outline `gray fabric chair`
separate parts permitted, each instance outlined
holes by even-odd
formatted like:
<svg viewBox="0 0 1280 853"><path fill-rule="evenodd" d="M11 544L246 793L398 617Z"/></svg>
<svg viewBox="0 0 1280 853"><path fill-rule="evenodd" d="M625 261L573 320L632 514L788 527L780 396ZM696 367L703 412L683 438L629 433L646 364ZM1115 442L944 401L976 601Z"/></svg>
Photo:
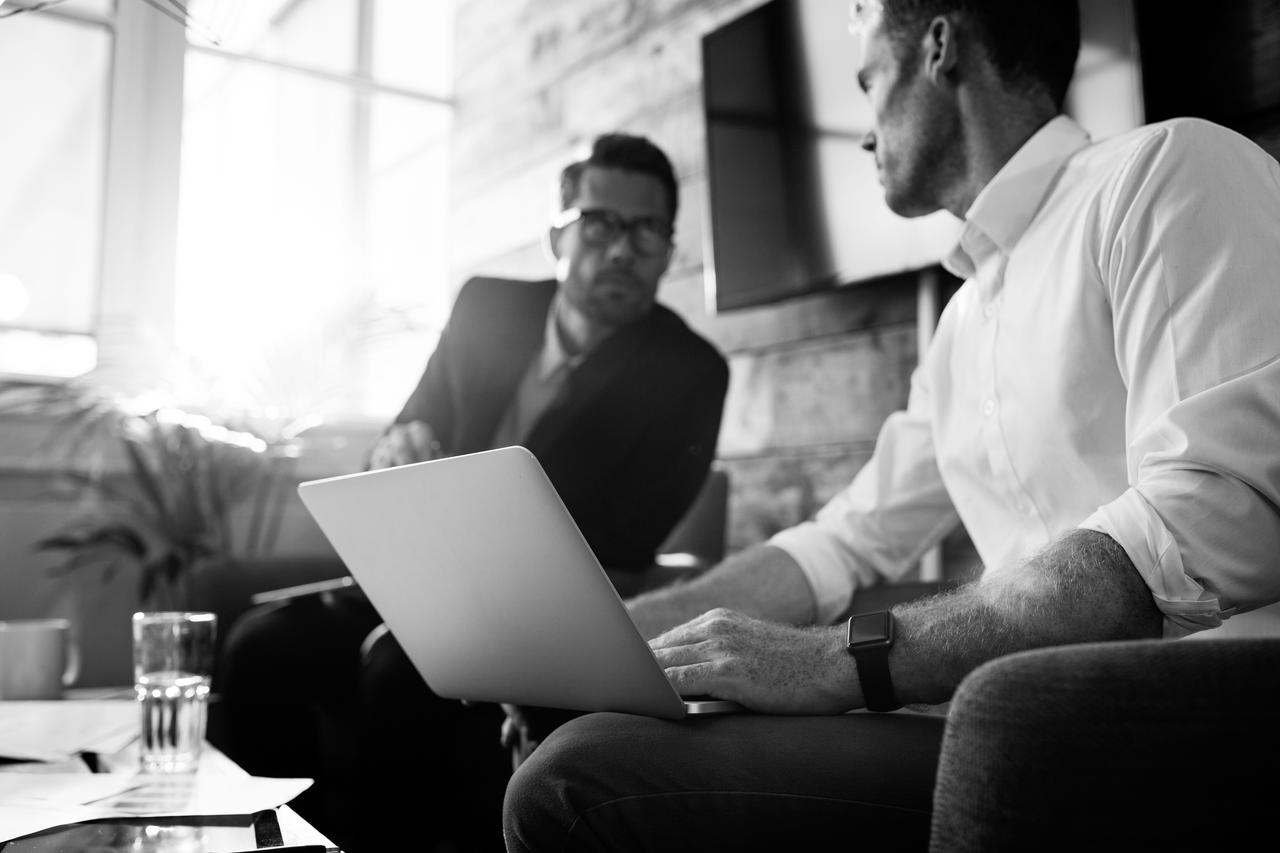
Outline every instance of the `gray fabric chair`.
<svg viewBox="0 0 1280 853"><path fill-rule="evenodd" d="M1137 641L1074 645L1016 653L981 665L962 682L951 703L936 780L930 853L1025 851L1244 850L1269 849L1276 782L1280 764L1280 636L1205 640Z"/></svg>

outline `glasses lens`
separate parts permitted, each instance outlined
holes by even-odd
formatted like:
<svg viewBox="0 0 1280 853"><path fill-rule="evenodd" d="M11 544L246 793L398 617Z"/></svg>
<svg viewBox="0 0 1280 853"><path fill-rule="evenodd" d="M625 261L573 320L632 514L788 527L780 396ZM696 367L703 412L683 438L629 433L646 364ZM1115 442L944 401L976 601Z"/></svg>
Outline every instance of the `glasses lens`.
<svg viewBox="0 0 1280 853"><path fill-rule="evenodd" d="M610 243L616 236L623 223L607 211L582 211L580 220L583 238L588 242L594 245L604 245Z"/></svg>
<svg viewBox="0 0 1280 853"><path fill-rule="evenodd" d="M627 232L632 246L637 253L644 255L654 255L662 253L670 246L671 228L660 220L646 217L629 222L610 211L600 210L578 210L578 219L583 239L591 245L600 246L610 245L623 231Z"/></svg>
<svg viewBox="0 0 1280 853"><path fill-rule="evenodd" d="M667 249L670 239L670 231L665 225L655 220L643 219L632 223L631 230L633 244L638 252L648 255L659 254Z"/></svg>

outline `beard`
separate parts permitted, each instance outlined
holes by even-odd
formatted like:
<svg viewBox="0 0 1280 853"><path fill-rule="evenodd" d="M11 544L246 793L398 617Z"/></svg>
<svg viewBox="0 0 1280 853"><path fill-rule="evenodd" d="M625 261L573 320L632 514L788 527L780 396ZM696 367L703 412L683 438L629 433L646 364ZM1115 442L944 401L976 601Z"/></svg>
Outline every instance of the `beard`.
<svg viewBox="0 0 1280 853"><path fill-rule="evenodd" d="M652 306L657 283L649 283L629 269L605 269L599 271L587 282L576 281L566 284L564 292L567 300L577 312L599 326L614 328L634 322L645 316Z"/></svg>

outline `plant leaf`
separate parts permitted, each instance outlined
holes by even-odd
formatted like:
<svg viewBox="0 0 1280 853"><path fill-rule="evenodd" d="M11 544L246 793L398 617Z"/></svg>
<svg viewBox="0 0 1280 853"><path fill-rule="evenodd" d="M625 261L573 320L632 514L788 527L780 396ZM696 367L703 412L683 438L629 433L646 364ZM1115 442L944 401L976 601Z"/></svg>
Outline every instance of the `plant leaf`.
<svg viewBox="0 0 1280 853"><path fill-rule="evenodd" d="M157 480L136 438L127 435L122 441L133 477L146 501L162 524L169 522L169 510L162 485Z"/></svg>
<svg viewBox="0 0 1280 853"><path fill-rule="evenodd" d="M85 526L76 531L56 534L37 540L34 546L35 550L66 550L113 549L138 558L144 557L149 550L143 538L127 525L119 524L105 524L99 527Z"/></svg>

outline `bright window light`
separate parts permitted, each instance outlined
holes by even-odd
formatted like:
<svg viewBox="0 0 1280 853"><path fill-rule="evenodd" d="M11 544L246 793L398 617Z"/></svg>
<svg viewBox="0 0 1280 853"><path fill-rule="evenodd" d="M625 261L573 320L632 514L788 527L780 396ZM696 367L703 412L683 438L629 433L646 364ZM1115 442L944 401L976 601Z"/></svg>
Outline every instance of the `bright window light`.
<svg viewBox="0 0 1280 853"><path fill-rule="evenodd" d="M108 28L28 12L0 20L0 115L7 116L0 170L0 324L19 327L6 334L0 346L0 373L65 376L93 368L94 349L83 344L93 328L99 275L106 130L106 87L112 41Z"/></svg>
<svg viewBox="0 0 1280 853"><path fill-rule="evenodd" d="M30 303L30 296L24 284L16 275L0 272L0 323L11 324L20 319Z"/></svg>
<svg viewBox="0 0 1280 853"><path fill-rule="evenodd" d="M404 25L428 15L451 41L451 3L431 2L433 13L407 13L405 3L373 2L374 54L359 57L352 1L264 2L236 21L218 17L227 2L191 5L193 16L220 35L217 50L187 49L175 310L175 344L192 369L221 391L223 405L299 417L386 419L400 408L420 374L452 303L446 228L451 107L430 89L448 82L439 68L414 68L402 60L384 63L399 75L386 87L373 74L379 56L403 57L422 50L422 31ZM397 9L402 26L391 29L376 22Z"/></svg>

